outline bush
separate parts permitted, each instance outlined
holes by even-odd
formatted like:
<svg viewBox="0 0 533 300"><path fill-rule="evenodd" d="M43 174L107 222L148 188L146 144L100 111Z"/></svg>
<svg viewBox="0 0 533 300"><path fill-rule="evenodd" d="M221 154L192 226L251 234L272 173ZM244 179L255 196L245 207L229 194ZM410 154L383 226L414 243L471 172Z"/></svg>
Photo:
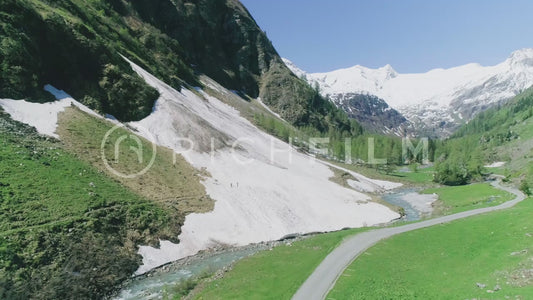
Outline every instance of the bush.
<svg viewBox="0 0 533 300"><path fill-rule="evenodd" d="M120 70L117 66L110 64L105 66L103 78L99 84L101 88L107 92L108 106L108 112L123 121L129 121L141 119L147 116L151 113L153 106L159 95L157 90L147 85L142 78L135 74L133 75L126 74Z"/></svg>
<svg viewBox="0 0 533 300"><path fill-rule="evenodd" d="M436 164L434 180L435 182L447 185L464 185L469 183L473 180L480 180L484 175L484 168L481 160L478 155L463 153L459 154L459 151L453 153L451 156Z"/></svg>
<svg viewBox="0 0 533 300"><path fill-rule="evenodd" d="M458 162L454 162L444 161L436 165L436 170L434 178L435 182L447 185L463 185L468 183L470 179L470 175L466 167L463 163Z"/></svg>
<svg viewBox="0 0 533 300"><path fill-rule="evenodd" d="M529 185L527 181L526 180L522 180L519 188L520 190L521 191L528 196L531 196L531 190Z"/></svg>

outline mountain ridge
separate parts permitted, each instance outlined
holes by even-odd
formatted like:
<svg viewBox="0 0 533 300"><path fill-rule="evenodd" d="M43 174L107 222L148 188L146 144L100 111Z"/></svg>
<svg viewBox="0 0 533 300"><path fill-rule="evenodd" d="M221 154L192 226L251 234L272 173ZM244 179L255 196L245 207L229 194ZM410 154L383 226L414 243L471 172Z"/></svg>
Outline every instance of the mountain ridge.
<svg viewBox="0 0 533 300"><path fill-rule="evenodd" d="M294 126L309 126L322 133L339 128L343 131L359 131L358 125L351 121L303 81L296 77L286 68L273 45L242 3L237 0L198 1L176 0L120 0L106 1L58 0L54 1L36 0L5 0L0 3L0 35L3 45L0 49L0 98L27 99L36 102L46 102L54 100L40 87L50 84L68 92L85 105L99 112L111 114L121 121L137 121L149 115L158 96L156 91L145 84L120 55L125 55L178 90L182 87L201 86L198 76L205 74L229 89L237 91L244 99L261 97L264 103Z"/></svg>
<svg viewBox="0 0 533 300"><path fill-rule="evenodd" d="M505 61L493 66L483 66L476 63L472 63L446 69L439 68L423 73L410 73L402 74L397 72L389 65L376 69L371 69L357 65L352 67L324 73L307 73L288 60L283 60L286 64L296 75L306 79L311 84L318 84L323 95L328 97L349 93L374 95L382 99L408 119L416 127L416 132L438 136L448 136L461 124L468 121L479 112L499 103L503 103L533 85L533 49L525 48L513 52Z"/></svg>

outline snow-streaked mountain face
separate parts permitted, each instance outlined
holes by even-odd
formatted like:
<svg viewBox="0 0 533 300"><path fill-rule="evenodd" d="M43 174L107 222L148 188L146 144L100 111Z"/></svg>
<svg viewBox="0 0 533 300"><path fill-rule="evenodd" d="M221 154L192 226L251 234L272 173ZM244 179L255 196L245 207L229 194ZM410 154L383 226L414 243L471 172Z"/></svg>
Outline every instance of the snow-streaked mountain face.
<svg viewBox="0 0 533 300"><path fill-rule="evenodd" d="M407 130L408 122L399 112L393 109L383 100L375 96L367 94L347 93L339 93L337 94L330 95L330 100L338 107L343 109L347 113L349 117L355 119L369 131L388 134L394 134L402 137L404 133Z"/></svg>
<svg viewBox="0 0 533 300"><path fill-rule="evenodd" d="M344 169L356 179L354 189L348 189L331 181L333 174L329 165L315 161L308 156L296 151L289 145L261 131L241 115L239 111L220 100L224 97L230 97L234 94L214 81L204 81L218 97L209 94L199 88L194 91L184 88L180 91L175 90L130 61L133 70L161 93L152 114L141 121L129 123L132 128L144 129L157 143L181 153L190 164L211 174L202 181L209 196L216 201L213 212L187 215L177 244L163 241L159 249L142 245L139 250L144 264L137 272L142 273L153 267L194 254L198 251L221 245L240 245L278 239L293 233L339 230L345 227L357 227L386 222L398 217L397 213L384 206L373 202L364 192L375 192L395 188L402 184L373 180ZM191 141L192 145L181 143L184 137Z"/></svg>
<svg viewBox="0 0 533 300"><path fill-rule="evenodd" d="M285 60L286 65L298 76L304 77L312 84L318 83L322 94L334 99L346 94L367 94L374 95L384 100L393 108L397 110L411 122L418 133L430 134L440 136L449 135L458 125L471 119L476 113L498 103L508 100L533 85L533 49L522 49L512 53L510 57L500 64L493 66L482 66L474 63L448 69L435 69L425 73L413 74L399 74L389 65L376 69L366 68L358 65L350 68L337 70L326 73L307 73L299 69L292 63Z"/></svg>
<svg viewBox="0 0 533 300"><path fill-rule="evenodd" d="M132 62L128 61L135 72L161 93L152 114L140 121L127 123L127 127L156 144L169 148L182 155L193 166L208 173L201 181L210 197L216 201L213 211L205 213L194 213L187 215L179 237L179 244L163 241L158 249L148 246L139 246L139 252L143 257L143 264L137 271L138 275L155 267L196 253L202 250L225 245L243 245L279 239L290 234L339 230L343 228L382 224L398 218L398 214L387 207L372 201L372 197L364 193L382 192L399 187L403 184L371 179L356 173L313 158L298 151L288 144L263 132L242 116L238 110L218 98L236 97L238 101L246 102L211 79L203 79L203 84L211 90L211 95L199 88L192 90L185 88L177 91ZM35 126L40 133L56 137L57 115L67 107L74 105L94 116L98 115L63 92L47 85L46 89L60 99L51 103L30 103L22 100L0 99L0 107L14 119ZM331 168L336 168L351 175L353 179L349 181L350 189L329 180L334 174Z"/></svg>

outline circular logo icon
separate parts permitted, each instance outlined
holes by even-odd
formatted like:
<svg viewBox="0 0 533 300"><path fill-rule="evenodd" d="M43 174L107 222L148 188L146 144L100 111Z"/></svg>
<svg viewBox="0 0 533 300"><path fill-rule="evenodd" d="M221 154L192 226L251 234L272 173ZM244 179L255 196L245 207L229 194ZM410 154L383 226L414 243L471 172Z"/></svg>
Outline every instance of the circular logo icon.
<svg viewBox="0 0 533 300"><path fill-rule="evenodd" d="M121 148L125 142L129 145L126 151L131 151L133 155L136 155L137 160L133 162L128 160L129 164L137 163L142 167L145 163L144 150L146 142L143 143L142 139L129 130L122 124L116 124L114 127L107 131L102 140L101 147L101 157L106 168L115 175L124 178L131 179L145 174L152 166L155 161L157 149L154 136L149 131L142 127L138 126L135 129L139 131L143 137L147 139L151 144L152 155L147 165L139 171L134 173L124 173L117 170L111 165L106 155L106 145L112 134L119 129L123 129L124 133L119 136L115 139L113 144L114 148L114 161L117 165L120 161L120 156L122 155Z"/></svg>

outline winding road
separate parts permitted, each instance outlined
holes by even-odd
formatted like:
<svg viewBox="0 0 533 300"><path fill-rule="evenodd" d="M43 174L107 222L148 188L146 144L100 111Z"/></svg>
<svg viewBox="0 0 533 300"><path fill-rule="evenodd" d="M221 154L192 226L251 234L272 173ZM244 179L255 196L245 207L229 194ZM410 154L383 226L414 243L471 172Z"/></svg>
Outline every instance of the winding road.
<svg viewBox="0 0 533 300"><path fill-rule="evenodd" d="M490 183L495 187L516 195L516 198L497 206L477 209L440 217L420 222L397 227L386 228L378 229L358 234L346 239L326 257L299 289L292 298L294 300L301 300L324 299L335 284L337 280L347 267L363 252L378 242L382 240L401 233L428 227L468 217L485 213L509 208L526 199L525 195L517 189L511 187L501 186L501 176L494 176L498 179Z"/></svg>

